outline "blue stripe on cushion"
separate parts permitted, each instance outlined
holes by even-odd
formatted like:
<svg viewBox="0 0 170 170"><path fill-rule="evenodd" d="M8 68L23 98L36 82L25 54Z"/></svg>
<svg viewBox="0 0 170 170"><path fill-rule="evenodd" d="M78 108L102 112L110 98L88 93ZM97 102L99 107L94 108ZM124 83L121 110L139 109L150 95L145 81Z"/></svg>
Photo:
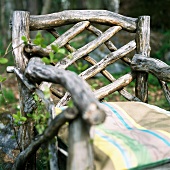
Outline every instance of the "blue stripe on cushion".
<svg viewBox="0 0 170 170"><path fill-rule="evenodd" d="M133 128L128 125L126 121L125 123L125 121L122 117L114 108L115 107L113 107L107 103L101 103L107 106L118 118L127 129L132 130ZM143 132L148 133L159 139L165 143L166 145L170 146L170 142L165 139L156 133L150 130L145 130L137 129Z"/></svg>
<svg viewBox="0 0 170 170"><path fill-rule="evenodd" d="M104 135L100 132L99 131L95 131L97 135L98 135L102 138L114 145L121 153L125 162L127 168L130 168L131 167L129 163L130 161L128 155L126 155L126 153L122 147L120 147L122 146L117 143L115 143L117 142L109 138L109 136Z"/></svg>

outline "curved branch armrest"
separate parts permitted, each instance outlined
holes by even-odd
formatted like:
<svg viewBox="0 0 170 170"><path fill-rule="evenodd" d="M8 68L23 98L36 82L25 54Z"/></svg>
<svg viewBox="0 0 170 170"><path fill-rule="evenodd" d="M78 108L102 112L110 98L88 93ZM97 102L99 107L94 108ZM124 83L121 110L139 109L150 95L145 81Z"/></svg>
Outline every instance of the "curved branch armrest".
<svg viewBox="0 0 170 170"><path fill-rule="evenodd" d="M163 61L156 59L144 56L140 54L135 54L132 60L131 67L133 69L136 71L142 71L154 74L159 80L165 81L169 82L170 80L170 66L163 62Z"/></svg>
<svg viewBox="0 0 170 170"><path fill-rule="evenodd" d="M99 103L95 97L94 96L91 90L84 80L83 80L74 73L63 69L59 69L55 67L50 65L46 65L38 58L32 58L28 64L28 65L25 71L25 76L29 79L35 82L39 83L43 81L51 82L54 83L58 83L60 84L68 90L72 96L74 102L77 107L77 108L82 114L83 119L84 119L91 124L98 124L103 122L105 118L105 113L100 107Z"/></svg>

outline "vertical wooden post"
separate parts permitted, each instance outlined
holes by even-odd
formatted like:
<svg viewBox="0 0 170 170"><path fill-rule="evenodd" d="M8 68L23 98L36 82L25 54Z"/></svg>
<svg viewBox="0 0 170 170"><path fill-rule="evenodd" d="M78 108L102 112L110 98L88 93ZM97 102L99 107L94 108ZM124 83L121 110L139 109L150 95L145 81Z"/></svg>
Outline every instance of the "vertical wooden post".
<svg viewBox="0 0 170 170"><path fill-rule="evenodd" d="M12 21L12 44L13 52L15 59L16 67L20 69L23 73L27 64L28 60L25 54L24 53L23 47L24 45L22 38L22 36L25 36L28 40L29 38L29 23L30 13L26 11L14 11ZM18 84L20 99L20 109L22 116L26 116L26 114L32 112L32 109L28 108L28 101L33 100L32 94L30 92L22 82L18 78ZM23 150L29 145L33 137L33 124L30 122L25 125L22 125L20 129L20 141L19 141L21 148L19 149ZM30 160L28 164L26 169L30 169L34 170L35 168L33 163L34 161L35 160ZM34 159L34 157L30 158L32 159L33 158Z"/></svg>
<svg viewBox="0 0 170 170"><path fill-rule="evenodd" d="M90 128L90 125L85 122L81 117L79 117L76 119L70 124L69 129L69 136L68 141L69 139L69 145L68 152L69 154L67 162L67 170L94 170L94 164L92 146L92 141L90 140L90 136L89 132Z"/></svg>
<svg viewBox="0 0 170 170"><path fill-rule="evenodd" d="M150 56L150 16L141 16L138 18L137 27L136 41L137 43L137 50L136 50L138 54L140 54L144 55L148 57ZM143 72L138 72L136 80L136 85L135 89L136 97L138 97L141 101L146 102L148 102L148 83L147 85L148 74Z"/></svg>

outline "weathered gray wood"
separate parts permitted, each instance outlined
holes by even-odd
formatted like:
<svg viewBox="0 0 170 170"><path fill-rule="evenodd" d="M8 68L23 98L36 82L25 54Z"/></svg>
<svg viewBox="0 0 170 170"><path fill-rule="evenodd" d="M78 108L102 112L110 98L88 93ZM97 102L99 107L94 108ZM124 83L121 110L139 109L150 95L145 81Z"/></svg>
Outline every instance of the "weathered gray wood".
<svg viewBox="0 0 170 170"><path fill-rule="evenodd" d="M64 96L64 93L63 93L55 88L56 87L50 86L50 90L52 93L54 95L60 99Z"/></svg>
<svg viewBox="0 0 170 170"><path fill-rule="evenodd" d="M24 47L26 48L24 48L27 53L38 56L49 56L49 54L52 50L52 45L56 46L60 47L59 48L63 46L69 41L84 30L90 23L91 22L85 21L81 22L80 22L76 24L71 28L64 33L59 37L52 43L47 46L46 48L42 48L39 46L33 44L29 44Z"/></svg>
<svg viewBox="0 0 170 170"><path fill-rule="evenodd" d="M11 68L10 66L10 73L14 72L16 75L20 80L28 89L31 93L35 92L41 100L44 103L47 110L50 114L51 115L53 116L51 117L56 117L53 115L56 115L55 108L54 104L49 100L45 97L43 91L38 88L37 88L35 84L31 84L33 83L29 81L31 80L27 80L29 79L25 77L18 68L14 67ZM32 101L33 103L30 102L31 106L28 105L28 106L25 107L33 107L32 106L33 105L35 101L34 100ZM9 68L8 69L9 71Z"/></svg>
<svg viewBox="0 0 170 170"><path fill-rule="evenodd" d="M27 64L28 60L24 53L23 48L24 45L22 40L22 36L24 36L28 38L29 40L29 12L21 11L16 11L13 13L12 24L12 42L13 52L15 59L16 67L21 68L19 69L23 72L24 71ZM21 114L25 117L27 113L32 111L32 108L31 110L27 110L27 106L26 108L25 106L30 103L26 103L32 98L32 94L30 92L22 82L18 78L18 85L20 97L20 106ZM25 150L24 149L31 141L32 136L29 134L32 134L33 127L32 123L30 123L27 126L23 126L22 132L21 134L20 143L22 147L21 150Z"/></svg>
<svg viewBox="0 0 170 170"><path fill-rule="evenodd" d="M56 136L58 131L60 127L68 121L73 120L78 114L78 113L77 109L73 108L69 108L65 110L60 114L58 115L51 121L50 125L46 128L46 129L43 134L35 138L28 147L24 150L18 155L14 164L12 170L23 170L23 169L25 166L26 162L30 156L34 154L38 149L41 145L42 144L49 141Z"/></svg>
<svg viewBox="0 0 170 170"><path fill-rule="evenodd" d="M135 18L126 17L119 14L114 13L109 11L103 10L66 10L68 11L64 11L56 13L44 15L31 16L30 19L30 29L33 30L48 29L64 25L71 24L77 22L84 21L88 21L102 24L111 25L111 26L116 25L123 27L123 29L133 32L136 30L136 23L137 19Z"/></svg>
<svg viewBox="0 0 170 170"><path fill-rule="evenodd" d="M67 161L67 170L94 170L94 161L93 155L92 142L90 138L90 126L80 117L79 117L73 121L72 122L69 127L69 132L68 145L69 143L68 151L69 155Z"/></svg>
<svg viewBox="0 0 170 170"><path fill-rule="evenodd" d="M111 53L104 58L99 62L93 66L81 73L80 75L83 79L87 79L94 76L95 75L105 68L110 64L111 64L119 59L123 57L127 54L132 51L136 48L136 43L133 39L133 41L131 41L127 44L122 47L116 51Z"/></svg>
<svg viewBox="0 0 170 170"><path fill-rule="evenodd" d="M68 66L72 64L77 60L88 54L94 50L96 48L102 44L109 39L120 30L123 29L119 26L114 26L105 31L102 35L98 37L94 40L90 42L76 51L71 54L71 57L68 56L57 63L55 67L66 69Z"/></svg>
<svg viewBox="0 0 170 170"><path fill-rule="evenodd" d="M72 64L77 60L85 56L96 48L103 43L109 39L122 28L118 26L114 26L105 31L102 35L95 39L71 54L72 55L67 56L56 64L56 67L65 69L70 65ZM53 43L49 45L48 48L43 48L35 46L30 44L25 47L25 51L29 53L36 54L42 56L48 56L51 50L51 46ZM54 44L59 46L60 47L64 46L72 37L73 39L73 34L69 33L71 32L69 30L56 40ZM78 31L76 30L75 29L74 34L76 34L79 32L82 25L78 26L80 27L75 27L78 28ZM86 27L88 23L89 22L82 22L85 23L82 28ZM73 31L72 28L71 30Z"/></svg>
<svg viewBox="0 0 170 170"><path fill-rule="evenodd" d="M87 31L88 30L94 34L98 36L100 36L102 33L102 31L92 25L90 25L87 27ZM105 42L106 46L108 46L109 47L111 51L116 51L117 49L111 41L107 41Z"/></svg>
<svg viewBox="0 0 170 170"><path fill-rule="evenodd" d="M136 71L143 71L149 73L151 73L156 76L159 80L161 85L164 92L164 94L169 103L170 103L170 93L167 85L165 81L170 82L170 66L163 62L163 61L153 58L148 57L138 54L137 54L133 57L132 61L131 68Z"/></svg>
<svg viewBox="0 0 170 170"><path fill-rule="evenodd" d="M87 21L84 21L80 22L76 24L64 33L52 43L46 47L47 49L51 50L51 46L54 45L54 46L59 45L57 46L61 47L63 46L77 35L83 31L83 30L91 23Z"/></svg>
<svg viewBox="0 0 170 170"><path fill-rule="evenodd" d="M24 51L29 54L28 57L30 58L36 55L38 57L48 57L50 52L50 50L48 50L45 48L43 48L39 46L32 43L28 43L30 44L26 44L24 47Z"/></svg>
<svg viewBox="0 0 170 170"><path fill-rule="evenodd" d="M66 92L62 98L61 98L57 104L57 107L61 107L66 105L69 100L71 99L71 94L68 92Z"/></svg>
<svg viewBox="0 0 170 170"><path fill-rule="evenodd" d="M112 83L103 87L98 90L94 91L95 97L99 99L101 99L116 91L120 90L124 87L128 85L135 77L136 76L131 73L129 73L125 75L116 80ZM134 98L133 101L135 98L134 96Z"/></svg>
<svg viewBox="0 0 170 170"><path fill-rule="evenodd" d="M132 101L130 100L141 101L138 99L134 96L127 92L127 91L123 89L119 91L121 95L126 98L126 99ZM102 73L109 81L114 82L116 80L108 71L104 69L104 70L101 71L101 75ZM88 30L93 30L97 36L99 36L103 33L101 31L91 25L87 27L87 30L90 26L90 29ZM106 41L105 43L106 45L109 49L114 51L118 49L113 45L111 41ZM94 59L89 56L86 56L82 59L84 59L91 64L94 65L97 63ZM65 43L65 48L70 52L74 52L77 50L68 43L66 45ZM60 36L56 31L55 29L50 29L52 30L47 30L56 38L58 38ZM62 94L56 90L58 89L52 89L52 91L58 96L56 97L62 98L63 96L64 95L60 95ZM66 103L61 101L58 103L60 107L62 105ZM70 98L65 96L62 100L64 100L66 101ZM129 59L125 59L126 61L130 63L132 62L128 60ZM124 58L126 58L125 56ZM66 100L65 99L66 97Z"/></svg>
<svg viewBox="0 0 170 170"><path fill-rule="evenodd" d="M102 31L101 31L92 25L90 25L87 27L87 31L88 30L95 34L95 35L100 36L102 33ZM108 49L112 52L117 50L117 49L111 41L107 41L104 43ZM126 57L122 57L124 58L121 58L121 60L128 64L132 63L130 62L132 61L128 58Z"/></svg>
<svg viewBox="0 0 170 170"><path fill-rule="evenodd" d="M30 15L29 12L25 11L15 11L14 13L13 11L12 26L12 45L14 57L15 59L16 67L20 68L21 72L23 72L24 71L28 61L23 49L24 44L22 40L22 36L25 36L28 40L29 38L29 19ZM18 84L20 104L20 109L22 116L26 117L27 113L31 113L35 107L35 102L31 102L34 100L32 94L27 88L20 80L18 77ZM20 128L20 134L21 134L19 143L21 147L20 150L24 150L31 142L33 137L34 137L34 133L33 128L34 126L31 119L27 118L27 124L22 125ZM31 157L27 163L27 170L32 169L30 170L34 170L36 165L35 164L35 155ZM28 107L31 105L33 107ZM31 104L34 103L34 105Z"/></svg>
<svg viewBox="0 0 170 170"><path fill-rule="evenodd" d="M29 62L28 66L26 69L25 73L28 79L38 83L45 81L54 83L58 83L62 85L71 93L74 103L82 114L82 117L88 122L92 124L97 124L103 122L105 118L105 114L103 110L101 109L98 101L94 97L90 88L82 79L78 77L75 73L61 69L59 69L53 66L49 65L44 65L44 63L42 63L41 59L37 58L32 58Z"/></svg>
<svg viewBox="0 0 170 170"><path fill-rule="evenodd" d="M55 107L53 103L49 100L46 98L45 97L43 91L39 90L35 85L31 84L29 80L22 74L20 70L14 67L12 68L10 68L10 72L14 72L20 80L29 90L29 91L33 93L35 90L35 92L41 100L45 105L48 112L49 114L50 112L51 118L52 118L56 116ZM55 145L54 147L54 143L51 143L47 146L49 146L49 153L51 156L51 158L49 162L50 162L50 170L58 170L57 157L56 152L57 154L57 149ZM35 104L35 101L30 99L30 101L28 103L25 107L27 107L27 111L29 109L32 109ZM49 124L51 120L52 119L49 119ZM33 168L31 167L30 169L32 170Z"/></svg>
<svg viewBox="0 0 170 170"><path fill-rule="evenodd" d="M165 96L169 104L170 104L170 91L166 82L162 81L159 81L163 90Z"/></svg>
<svg viewBox="0 0 170 170"><path fill-rule="evenodd" d="M165 63L162 61L154 58L150 58L149 56L149 58L143 55L137 54L135 54L132 60L131 68L136 71L141 71L154 74L159 80L166 81L170 82L170 66Z"/></svg>
<svg viewBox="0 0 170 170"><path fill-rule="evenodd" d="M111 64L127 54L128 53L135 49L136 45L135 41L131 41L131 42L122 47L116 51L111 53L99 62L94 65L80 74L79 76L86 80L86 79L90 79L88 78L92 77L104 69L110 64ZM65 105L70 98L71 97L68 92L67 95L66 93L62 99L61 99L57 105L58 106L60 106ZM123 89L122 93L124 93L124 96L131 100L140 101L139 99L133 96L128 93L126 93Z"/></svg>
<svg viewBox="0 0 170 170"><path fill-rule="evenodd" d="M138 54L140 54L144 55L148 57L150 56L150 16L142 16L138 18L137 27L136 40L137 46L136 50ZM141 101L146 102L148 101L148 87L147 82L148 74L146 73L139 72L137 78L136 77L136 82L135 93L136 95Z"/></svg>
<svg viewBox="0 0 170 170"><path fill-rule="evenodd" d="M29 82L29 81L23 74L20 70L20 69L17 68L13 66L8 66L6 70L7 70L8 73L15 73L16 75L22 82L29 90L30 92L34 92L36 88L37 87L33 84Z"/></svg>

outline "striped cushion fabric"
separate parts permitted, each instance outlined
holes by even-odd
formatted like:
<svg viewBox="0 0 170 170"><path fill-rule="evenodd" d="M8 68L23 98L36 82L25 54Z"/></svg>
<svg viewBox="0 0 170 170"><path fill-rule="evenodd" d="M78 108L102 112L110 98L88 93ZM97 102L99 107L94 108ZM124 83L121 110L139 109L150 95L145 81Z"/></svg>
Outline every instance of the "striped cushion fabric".
<svg viewBox="0 0 170 170"><path fill-rule="evenodd" d="M96 126L92 128L92 132L94 139L95 162L97 170L114 170L137 169L145 169L150 167L154 167L164 163L170 162L170 112L166 111L155 106L137 102L116 102L112 103L102 103L102 107L106 110L107 117L104 123L100 125Z"/></svg>

